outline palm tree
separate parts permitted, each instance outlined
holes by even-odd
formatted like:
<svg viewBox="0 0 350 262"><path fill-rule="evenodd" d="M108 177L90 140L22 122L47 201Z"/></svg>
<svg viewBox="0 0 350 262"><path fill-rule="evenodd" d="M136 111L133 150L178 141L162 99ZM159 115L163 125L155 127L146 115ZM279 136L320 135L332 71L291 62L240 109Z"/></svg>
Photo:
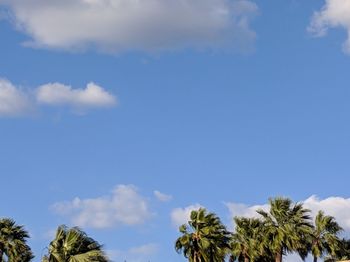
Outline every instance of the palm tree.
<svg viewBox="0 0 350 262"><path fill-rule="evenodd" d="M88 235L77 227L69 228L63 225L58 227L55 238L50 244L48 250L48 255L44 256L42 260L44 262L107 262L108 260L103 250L101 245L93 239L87 236Z"/></svg>
<svg viewBox="0 0 350 262"><path fill-rule="evenodd" d="M266 212L262 210L256 211L263 217L265 225L265 241L265 246L269 248L274 255L276 262L282 262L283 255L295 251L304 259L307 253L305 251L305 238L307 240L312 231L313 226L310 222L309 210L304 208L301 203L294 204L290 199L278 197L279 198L269 199L270 211Z"/></svg>
<svg viewBox="0 0 350 262"><path fill-rule="evenodd" d="M327 253L333 256L335 256L340 247L340 240L338 237L338 235L342 229L335 220L335 218L331 216L326 216L323 211L319 211L315 219L315 223L313 232L312 237L311 252L314 258L314 262L317 262L318 258L323 257Z"/></svg>
<svg viewBox="0 0 350 262"><path fill-rule="evenodd" d="M23 262L28 262L34 257L29 246L27 244L27 240L30 236L23 226L16 225L15 221L9 218L2 218L0 221L0 261Z"/></svg>
<svg viewBox="0 0 350 262"><path fill-rule="evenodd" d="M338 243L338 247L335 251L335 254L329 254L324 257L324 261L327 262L343 261L348 260L350 259L350 240L348 239L342 238L344 239L340 239Z"/></svg>
<svg viewBox="0 0 350 262"><path fill-rule="evenodd" d="M230 235L225 226L221 222L219 218L213 213L207 213L206 209L201 208L197 211L192 211L188 225L184 224L179 228L181 235L176 241L175 248L178 253L182 251L185 257L191 262L223 262L228 251Z"/></svg>
<svg viewBox="0 0 350 262"><path fill-rule="evenodd" d="M231 261L234 261L237 257L240 261L240 257L244 262L255 261L261 254L260 249L261 245L260 245L262 237L261 233L263 225L262 221L260 219L252 218L238 217L234 217L235 227L235 231L232 236L231 243L231 251L232 255L231 257Z"/></svg>

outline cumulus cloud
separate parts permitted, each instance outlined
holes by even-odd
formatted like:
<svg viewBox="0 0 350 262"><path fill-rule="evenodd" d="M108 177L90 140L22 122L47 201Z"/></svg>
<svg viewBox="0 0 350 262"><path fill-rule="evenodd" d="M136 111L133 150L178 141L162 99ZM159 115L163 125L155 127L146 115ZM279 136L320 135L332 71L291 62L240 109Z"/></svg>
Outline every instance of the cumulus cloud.
<svg viewBox="0 0 350 262"><path fill-rule="evenodd" d="M125 225L129 225L130 226L142 224L152 216L146 198L139 194L137 188L132 185L117 185L110 195L87 199L76 198L71 201L59 202L53 205L52 208L57 214L70 218L72 223L75 225L83 227L102 228L108 228Z"/></svg>
<svg viewBox="0 0 350 262"><path fill-rule="evenodd" d="M37 88L36 97L38 102L42 104L53 105L66 105L71 106L77 108L89 108L106 107L110 107L116 105L116 98L110 94L101 87L92 82L88 83L85 89L74 89L70 86L64 85L60 83L51 83L43 85Z"/></svg>
<svg viewBox="0 0 350 262"><path fill-rule="evenodd" d="M343 48L344 52L350 54L350 2L343 0L326 0L325 5L318 11L314 13L310 24L307 30L314 35L319 37L326 36L328 29L337 27L344 28L347 32L348 36L347 40L343 44Z"/></svg>
<svg viewBox="0 0 350 262"><path fill-rule="evenodd" d="M190 215L193 210L197 210L202 207L200 204L193 204L195 205L191 205L184 208L176 208L172 210L171 215L171 220L173 225L177 227L187 223L190 219Z"/></svg>
<svg viewBox="0 0 350 262"><path fill-rule="evenodd" d="M9 117L27 115L35 110L38 106L43 105L58 107L59 106L67 106L71 108L76 112L83 113L91 109L112 107L117 105L117 98L95 83L88 83L85 89L73 88L70 86L59 83L49 83L33 89L24 89L15 85L6 79L0 78L0 117Z"/></svg>
<svg viewBox="0 0 350 262"><path fill-rule="evenodd" d="M314 195L310 197L303 201L304 207L310 209L313 217L318 213L318 211L322 210L328 215L334 216L338 222L345 230L350 232L350 212L343 212L350 209L350 198L332 197L321 199ZM231 217L237 216L256 217L260 217L256 212L257 209L269 210L269 204L257 205L250 205L252 206L237 203L229 202L230 203L225 203L230 213Z"/></svg>
<svg viewBox="0 0 350 262"><path fill-rule="evenodd" d="M32 40L27 44L32 46L73 50L94 47L106 52L119 52L127 50L156 51L169 50L181 48L243 48L252 44L255 38L255 33L250 27L251 20L256 15L258 8L256 4L249 0L183 0L179 1L167 0L55 0L48 1L43 0L0 0L0 4L7 6L14 13L9 20L14 21L16 28L28 34Z"/></svg>
<svg viewBox="0 0 350 262"><path fill-rule="evenodd" d="M164 202L166 202L171 201L173 197L170 195L165 194L160 192L161 191L156 190L154 191L154 195L159 201Z"/></svg>
<svg viewBox="0 0 350 262"><path fill-rule="evenodd" d="M26 114L32 109L32 103L26 93L19 88L13 85L12 83L5 79L0 78L0 116L17 116L21 115Z"/></svg>
<svg viewBox="0 0 350 262"><path fill-rule="evenodd" d="M151 260L152 256L153 256L158 252L159 248L157 244L153 243L148 243L150 244L140 245L142 246L133 247L125 251L121 250L107 250L107 254L109 258L113 261L121 261L138 262Z"/></svg>
<svg viewBox="0 0 350 262"><path fill-rule="evenodd" d="M346 210L350 210L350 198L334 197L330 197L325 199L321 199L314 195L304 201L304 205L311 210L314 216L319 210L323 210L328 215L334 216L338 222L346 231L350 231L350 216L349 212L343 212Z"/></svg>

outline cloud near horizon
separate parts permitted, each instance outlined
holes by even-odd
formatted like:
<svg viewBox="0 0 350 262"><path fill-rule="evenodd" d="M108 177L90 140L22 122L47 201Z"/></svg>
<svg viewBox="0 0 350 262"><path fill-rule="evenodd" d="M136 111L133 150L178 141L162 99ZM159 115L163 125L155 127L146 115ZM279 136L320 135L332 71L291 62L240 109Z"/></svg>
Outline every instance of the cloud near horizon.
<svg viewBox="0 0 350 262"><path fill-rule="evenodd" d="M193 204L195 205L190 205L186 207L182 208L176 208L172 210L170 215L171 217L172 224L176 227L178 227L184 224L188 224L187 223L190 219L190 215L192 211L197 210L203 206L199 204Z"/></svg>
<svg viewBox="0 0 350 262"><path fill-rule="evenodd" d="M39 106L44 105L54 107L65 106L70 108L75 112L85 113L87 111L92 109L113 107L117 105L117 98L105 90L100 86L92 82L88 83L85 89L77 88L73 88L70 86L59 83L51 83L43 85L31 90L22 88L15 85L9 81L3 78L0 78L0 117L15 117L27 115L34 111Z"/></svg>
<svg viewBox="0 0 350 262"><path fill-rule="evenodd" d="M25 44L33 47L72 50L81 50L95 48L104 52L117 53L125 51L139 51L154 52L186 48L203 49L245 49L253 44L256 34L250 27L251 21L258 11L258 7L253 1L247 0L184 0L180 1L162 0L145 0L141 1L119 0L54 0L50 1L42 0L0 0L0 5L6 5L12 14L8 20L13 22L16 28L30 36L31 40Z"/></svg>
<svg viewBox="0 0 350 262"><path fill-rule="evenodd" d="M121 226L133 226L142 224L152 216L147 200L144 196L140 195L137 188L132 185L117 185L113 191L108 195L95 198L83 199L77 197L70 201L58 202L51 207L55 213L68 218L74 226L88 227L100 229L105 228L109 228Z"/></svg>
<svg viewBox="0 0 350 262"><path fill-rule="evenodd" d="M159 247L158 244L152 243L148 243L150 244L145 244L140 246L132 247L125 251L123 250L107 250L106 252L109 258L113 261L118 261L139 262L148 261L159 251Z"/></svg>
<svg viewBox="0 0 350 262"><path fill-rule="evenodd" d="M326 0L324 6L318 11L314 12L311 22L307 30L312 34L317 37L322 37L326 35L329 29L334 28L344 28L347 33L347 38L343 45L343 51L349 55L350 55L350 2L343 0Z"/></svg>
<svg viewBox="0 0 350 262"><path fill-rule="evenodd" d="M316 217L315 216L321 209L328 215L335 217L338 223L342 226L344 230L350 232L350 212L344 212L344 210L350 210L350 198L336 197L330 197L323 199L320 198L315 195L313 195L303 201L301 201L304 205L304 207L311 210L312 217ZM267 211L269 208L269 204L253 205L249 205L238 203L230 202L225 203L225 204L229 210L231 217L239 216L252 217L259 217L256 211L258 209L262 209Z"/></svg>

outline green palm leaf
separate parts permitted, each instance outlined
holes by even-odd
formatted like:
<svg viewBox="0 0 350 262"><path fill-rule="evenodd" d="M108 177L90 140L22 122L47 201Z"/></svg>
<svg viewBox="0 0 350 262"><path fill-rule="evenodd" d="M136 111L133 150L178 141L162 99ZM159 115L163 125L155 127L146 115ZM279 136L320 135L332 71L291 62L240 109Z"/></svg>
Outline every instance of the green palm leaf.
<svg viewBox="0 0 350 262"><path fill-rule="evenodd" d="M304 258L307 252L305 250L305 245L306 241L312 232L312 226L308 209L305 209L301 203L294 204L290 199L278 197L279 198L269 199L270 208L269 212L261 210L256 211L262 216L264 224L263 240L264 244L274 255L276 262L281 262L284 254L297 251L301 257Z"/></svg>
<svg viewBox="0 0 350 262"><path fill-rule="evenodd" d="M0 261L22 262L26 262L31 261L34 256L33 255L30 248L27 244L27 240L29 236L28 232L23 227L16 224L14 220L8 218L0 219ZM5 261L5 257L7 258Z"/></svg>
<svg viewBox="0 0 350 262"><path fill-rule="evenodd" d="M49 244L49 254L42 259L43 262L107 262L108 260L103 250L101 245L93 239L87 236L85 232L80 229L76 227L70 228L65 227L67 226L61 226L57 228L55 239Z"/></svg>
<svg viewBox="0 0 350 262"><path fill-rule="evenodd" d="M330 256L335 256L339 250L341 245L341 242L337 235L343 230L336 222L334 217L330 216L326 216L323 211L319 211L315 219L315 227L312 234L311 239L311 252L314 258L315 262L320 258L327 254L332 255Z"/></svg>
<svg viewBox="0 0 350 262"><path fill-rule="evenodd" d="M230 235L225 226L221 222L219 218L214 213L209 213L204 209L203 208L191 212L190 219L187 225L180 226L179 230L182 235L175 241L175 248L178 253L182 253L190 262L224 262L227 252L228 252Z"/></svg>

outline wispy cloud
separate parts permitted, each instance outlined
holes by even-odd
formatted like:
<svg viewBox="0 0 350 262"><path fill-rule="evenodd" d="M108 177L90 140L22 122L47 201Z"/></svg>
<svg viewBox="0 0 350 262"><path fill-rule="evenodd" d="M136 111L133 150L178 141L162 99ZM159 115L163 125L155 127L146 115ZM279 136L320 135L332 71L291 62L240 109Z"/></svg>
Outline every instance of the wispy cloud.
<svg viewBox="0 0 350 262"><path fill-rule="evenodd" d="M134 50L151 52L184 48L241 49L251 45L255 38L255 33L250 27L251 20L258 13L258 6L251 0L184 0L180 1L146 0L141 1L119 0L100 1L96 0L73 0L69 1L55 0L48 1L44 0L0 0L0 4L7 6L12 12L16 28L28 34L32 39L27 45L37 47L79 50L92 47L107 52L118 52Z"/></svg>
<svg viewBox="0 0 350 262"><path fill-rule="evenodd" d="M161 191L156 190L154 191L154 195L159 201L163 202L167 202L172 200L174 198L170 195L166 194L159 192Z"/></svg>
<svg viewBox="0 0 350 262"><path fill-rule="evenodd" d="M343 44L343 51L350 55L350 18L349 20L350 14L350 2L345 0L326 0L324 5L320 10L315 12L312 17L311 22L307 30L315 36L319 37L326 36L328 29L333 28L339 27L343 28L347 31L348 35L347 40Z"/></svg>
<svg viewBox="0 0 350 262"><path fill-rule="evenodd" d="M55 203L52 207L53 211L60 215L64 216L70 219L72 224L83 227L102 228L107 228L126 225L132 226L142 224L152 216L148 203L145 197L139 194L137 188L132 185L117 185L110 195L87 199L81 199L78 197L70 201L61 202Z"/></svg>

